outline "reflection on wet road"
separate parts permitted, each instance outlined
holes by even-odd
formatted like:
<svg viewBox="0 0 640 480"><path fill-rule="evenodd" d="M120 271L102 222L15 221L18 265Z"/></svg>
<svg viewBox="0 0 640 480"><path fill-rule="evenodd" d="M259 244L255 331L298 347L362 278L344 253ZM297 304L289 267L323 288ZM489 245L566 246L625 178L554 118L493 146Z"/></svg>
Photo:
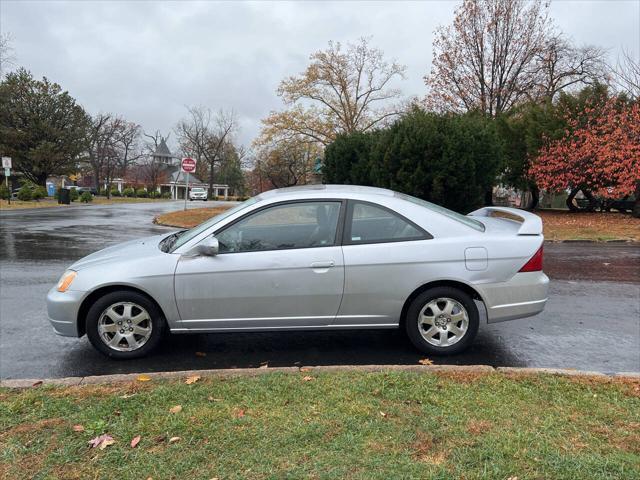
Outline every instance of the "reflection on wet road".
<svg viewBox="0 0 640 480"><path fill-rule="evenodd" d="M398 331L315 332L173 335L149 358L127 362L108 360L93 350L86 338L72 339L55 336L46 318L45 294L68 265L79 258L111 244L172 230L151 224L152 216L182 207L181 203L168 202L107 206L82 206L48 211L0 212L0 378L37 378L149 371L258 366L265 362L272 366L352 364L415 364L421 357ZM573 368L607 372L640 370L640 245L555 244L547 243L545 247L545 269L552 279L550 300L544 313L536 317L491 325L481 325L480 332L471 349L459 356L432 359L436 363ZM195 352L204 352L207 356L196 356Z"/></svg>

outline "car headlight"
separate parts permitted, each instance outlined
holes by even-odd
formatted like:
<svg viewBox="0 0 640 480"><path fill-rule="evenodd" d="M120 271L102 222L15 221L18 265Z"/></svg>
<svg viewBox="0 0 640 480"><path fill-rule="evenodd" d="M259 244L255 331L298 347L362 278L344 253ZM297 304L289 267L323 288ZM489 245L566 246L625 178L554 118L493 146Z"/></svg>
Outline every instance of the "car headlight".
<svg viewBox="0 0 640 480"><path fill-rule="evenodd" d="M77 275L77 272L72 270L67 270L62 276L59 281L56 288L58 292L63 292L67 291L70 286Z"/></svg>

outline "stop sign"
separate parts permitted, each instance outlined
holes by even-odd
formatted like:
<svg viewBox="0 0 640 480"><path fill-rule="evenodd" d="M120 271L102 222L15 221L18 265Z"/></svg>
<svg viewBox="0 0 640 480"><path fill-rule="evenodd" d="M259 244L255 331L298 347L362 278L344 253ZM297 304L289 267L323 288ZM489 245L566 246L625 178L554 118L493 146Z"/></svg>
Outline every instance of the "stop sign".
<svg viewBox="0 0 640 480"><path fill-rule="evenodd" d="M196 169L196 162L194 159L190 158L183 158L181 164L182 171L187 173L191 173L195 171Z"/></svg>

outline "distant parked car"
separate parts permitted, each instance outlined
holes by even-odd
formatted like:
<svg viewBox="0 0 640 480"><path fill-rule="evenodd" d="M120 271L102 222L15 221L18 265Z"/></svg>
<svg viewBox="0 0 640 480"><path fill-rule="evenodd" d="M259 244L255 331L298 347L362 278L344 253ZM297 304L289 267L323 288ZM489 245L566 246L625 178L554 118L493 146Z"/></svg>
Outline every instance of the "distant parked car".
<svg viewBox="0 0 640 480"><path fill-rule="evenodd" d="M542 311L547 300L548 278L542 271L543 253L542 220L527 211L501 207L486 207L464 216L428 202L388 190L369 187L319 185L267 191L193 228L128 242L96 252L70 266L47 296L48 317L57 334L76 337L86 334L96 348L109 357L125 359L143 356L157 346L164 332L185 333L390 328L403 330L418 349L427 354L456 354L468 347L476 336L481 318L477 303L483 303L489 323L533 316ZM505 212L521 221L494 216Z"/></svg>
<svg viewBox="0 0 640 480"><path fill-rule="evenodd" d="M75 187L75 188L78 192L80 195L84 192L88 192L92 194L94 196L98 195L98 192L96 188L92 187Z"/></svg>
<svg viewBox="0 0 640 480"><path fill-rule="evenodd" d="M204 188L200 187L195 187L190 189L189 198L190 201L196 200L200 200L207 201L207 192Z"/></svg>

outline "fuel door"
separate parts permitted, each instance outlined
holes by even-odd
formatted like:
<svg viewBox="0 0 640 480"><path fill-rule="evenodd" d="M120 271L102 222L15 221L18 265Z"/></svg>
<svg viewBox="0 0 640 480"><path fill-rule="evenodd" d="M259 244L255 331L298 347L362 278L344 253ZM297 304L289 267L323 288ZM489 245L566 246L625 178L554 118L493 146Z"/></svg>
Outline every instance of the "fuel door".
<svg viewBox="0 0 640 480"><path fill-rule="evenodd" d="M487 250L483 247L471 247L465 249L465 265L467 270L472 271L482 271L487 269L488 265L488 255Z"/></svg>

